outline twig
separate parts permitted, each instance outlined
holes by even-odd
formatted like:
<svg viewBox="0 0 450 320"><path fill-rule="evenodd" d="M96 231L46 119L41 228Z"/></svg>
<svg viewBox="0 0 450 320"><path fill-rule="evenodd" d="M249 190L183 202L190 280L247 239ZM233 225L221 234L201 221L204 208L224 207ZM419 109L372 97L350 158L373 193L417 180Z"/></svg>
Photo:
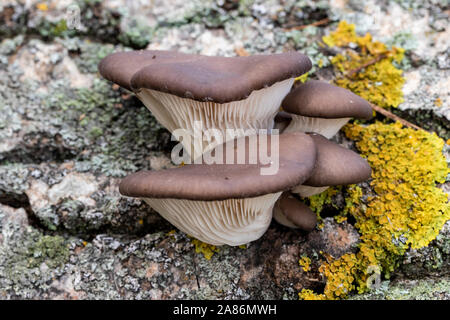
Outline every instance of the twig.
<svg viewBox="0 0 450 320"><path fill-rule="evenodd" d="M417 130L421 130L425 131L424 129L414 124L409 122L398 116L392 113L387 110L376 105L371 103L370 106L371 104L372 109L390 119L402 123L404 126L416 129ZM343 77L351 78L354 75L359 72L363 69L378 62L388 56L384 53L383 53L371 60L354 69L353 69L346 73Z"/></svg>
<svg viewBox="0 0 450 320"><path fill-rule="evenodd" d="M405 126L408 127L413 128L417 130L421 130L425 131L424 129L416 125L411 123L396 115L390 112L385 109L373 104L371 104L372 109L388 118L399 122Z"/></svg>
<svg viewBox="0 0 450 320"><path fill-rule="evenodd" d="M314 282L321 282L319 281L321 280L312 278L306 277L304 277L308 280Z"/></svg>
<svg viewBox="0 0 450 320"><path fill-rule="evenodd" d="M319 20L313 23L306 25L295 26L293 27L284 28L285 31L298 30L302 30L310 26L318 26L326 24L331 21L330 20L329 18L325 18L320 20Z"/></svg>
<svg viewBox="0 0 450 320"><path fill-rule="evenodd" d="M378 62L383 59L387 57L388 56L384 53L372 59L367 62L356 68L351 70L344 75L344 77L350 78L354 75L359 72L363 69Z"/></svg>

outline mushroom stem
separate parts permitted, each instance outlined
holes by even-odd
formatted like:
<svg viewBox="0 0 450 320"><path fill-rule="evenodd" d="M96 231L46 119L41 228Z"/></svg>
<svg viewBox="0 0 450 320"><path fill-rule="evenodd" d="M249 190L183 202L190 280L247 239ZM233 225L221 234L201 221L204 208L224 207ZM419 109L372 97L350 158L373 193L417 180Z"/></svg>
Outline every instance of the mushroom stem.
<svg viewBox="0 0 450 320"><path fill-rule="evenodd" d="M317 221L317 215L306 205L293 196L290 192L284 192L275 204L273 214L274 218L277 222L285 226L292 228L300 229L305 231L309 231L313 230L316 225Z"/></svg>
<svg viewBox="0 0 450 320"><path fill-rule="evenodd" d="M284 226L294 229L298 229L298 226L297 226L290 221L283 213L279 205L279 202L277 201L274 206L273 211L273 217L276 222Z"/></svg>
<svg viewBox="0 0 450 320"><path fill-rule="evenodd" d="M283 132L285 133L298 131L305 132L313 132L318 133L324 136L329 139L335 135L351 118L343 118L329 119L323 118L309 117L298 115L292 114L292 119L290 123Z"/></svg>
<svg viewBox="0 0 450 320"><path fill-rule="evenodd" d="M237 199L231 199L220 201L199 201L175 199L167 199L145 198L143 199L163 217L179 229L184 232L204 242L214 245L223 245L238 246L255 240L261 237L267 229L271 222L273 206L281 194L281 192L251 198Z"/></svg>

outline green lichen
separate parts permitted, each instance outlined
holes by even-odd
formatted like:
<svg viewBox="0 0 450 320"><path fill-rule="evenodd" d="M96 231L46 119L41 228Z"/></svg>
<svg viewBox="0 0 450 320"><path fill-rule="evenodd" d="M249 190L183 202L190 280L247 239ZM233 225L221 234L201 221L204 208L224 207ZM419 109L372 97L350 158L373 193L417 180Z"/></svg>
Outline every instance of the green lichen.
<svg viewBox="0 0 450 320"><path fill-rule="evenodd" d="M51 268L54 268L63 265L67 261L69 254L69 249L63 237L57 236L51 236L45 235L39 238L38 238L37 242L32 244L28 249L28 266L31 268L39 266L44 262Z"/></svg>
<svg viewBox="0 0 450 320"><path fill-rule="evenodd" d="M107 44L107 45L95 43L88 41L84 41L73 48L68 48L74 51L79 50L80 54L74 59L80 71L86 73L96 73L98 70L98 65L101 60L115 50L114 46Z"/></svg>
<svg viewBox="0 0 450 320"><path fill-rule="evenodd" d="M70 253L68 242L63 238L59 236L55 236L43 235L39 232L31 227L21 232L20 226L14 225L10 226L14 232L14 237L7 242L0 243L0 260L3 262L0 266L0 280L3 289L7 291L11 290L20 296L25 297L29 296L29 292L36 288L43 289L48 288L56 275L61 273L65 264L68 262ZM31 282L34 286L29 286Z"/></svg>
<svg viewBox="0 0 450 320"><path fill-rule="evenodd" d="M186 24L201 24L210 28L218 28L223 27L224 24L231 19L231 17L228 12L219 6L215 1L207 0L200 1L196 0L190 2L181 12L175 11L177 14L166 16L164 20L159 22L160 26L179 27Z"/></svg>
<svg viewBox="0 0 450 320"><path fill-rule="evenodd" d="M76 150L77 170L84 172L89 171L100 172L110 176L124 176L127 172L134 171L141 167L148 167L148 155L150 151L157 151L165 148L165 143L169 143L170 135L157 122L149 111L135 98L120 90L114 90L107 81L96 78L91 87L75 89L66 87L64 82L55 84L43 99L41 112L46 111L46 115L52 115L51 123L63 127L59 130L65 145Z"/></svg>
<svg viewBox="0 0 450 320"><path fill-rule="evenodd" d="M136 19L131 19L126 23L122 23L122 28L121 32L118 37L118 39L123 45L137 49L143 49L149 44L153 37L155 30L144 22L140 20Z"/></svg>
<svg viewBox="0 0 450 320"><path fill-rule="evenodd" d="M404 49L395 47L388 48L384 43L373 40L371 35L368 33L364 36L357 36L354 25L341 20L337 29L328 35L323 37L324 43L330 47L336 47L340 48L342 52L333 57L331 61L334 66L336 71L342 75L337 77L335 81L337 85L350 90L371 102L377 105L385 108L390 107L396 107L403 102L403 96L402 87L405 81L402 75L403 71L395 66L395 63L401 62L404 56ZM356 72L352 71L360 70Z"/></svg>
<svg viewBox="0 0 450 320"><path fill-rule="evenodd" d="M360 234L359 252L347 254L338 259L328 258L319 269L327 280L324 293L317 295L310 291L305 290L300 293L300 298L307 299L315 298L326 299L346 298L351 291L362 293L368 291L374 272L381 274L388 278L397 266L400 258L409 248L416 249L424 247L437 237L445 222L450 219L450 208L446 194L435 184L445 182L450 171L442 152L444 141L435 134L402 127L400 123L386 124L377 122L366 127L359 125L347 125L344 131L348 138L355 140L357 148L368 161L372 168L372 177L370 185L373 194L363 199L360 188L352 187L348 189L349 199L345 209L356 221L355 226Z"/></svg>
<svg viewBox="0 0 450 320"><path fill-rule="evenodd" d="M379 289L373 291L365 294L355 295L349 298L356 300L375 300L373 299L382 300L447 300L450 296L450 278L442 278L440 279L432 279L410 280L399 281L395 283L389 283L388 281L384 281L381 285Z"/></svg>
<svg viewBox="0 0 450 320"><path fill-rule="evenodd" d="M325 55L320 45L316 40L320 32L320 28L311 26L301 30L292 30L284 33L283 36L287 37L287 41L292 41L295 48L305 54L309 57L312 63L312 67L308 74L313 75L318 69L326 67L330 65L330 60L326 54Z"/></svg>
<svg viewBox="0 0 450 320"><path fill-rule="evenodd" d="M64 19L62 19L56 22L51 22L47 20L43 20L41 24L39 25L38 30L39 34L45 39L52 39L58 37L70 37L75 35L77 30L73 29L69 29L67 26L67 21Z"/></svg>

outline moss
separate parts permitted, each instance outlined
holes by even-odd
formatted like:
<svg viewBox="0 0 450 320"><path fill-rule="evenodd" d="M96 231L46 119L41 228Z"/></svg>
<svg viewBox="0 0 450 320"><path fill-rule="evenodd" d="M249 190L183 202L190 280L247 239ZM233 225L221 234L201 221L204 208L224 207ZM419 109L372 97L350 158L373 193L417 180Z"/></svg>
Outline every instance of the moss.
<svg viewBox="0 0 450 320"><path fill-rule="evenodd" d="M342 52L333 57L331 61L337 72L343 74L334 81L337 85L350 90L371 102L382 107L396 107L403 102L403 96L402 87L405 81L402 75L403 70L396 68L395 63L401 62L404 56L404 49L395 47L388 48L384 43L374 41L369 33L364 36L357 36L354 25L341 20L337 29L329 35L323 37L324 43L330 47L339 47ZM348 75L349 72L360 68L363 66L367 66L358 72Z"/></svg>
<svg viewBox="0 0 450 320"><path fill-rule="evenodd" d="M300 298L325 298L330 299L343 298L353 291L361 293L368 291L374 274L382 273L388 279L398 264L400 258L408 248L416 249L424 247L436 238L446 221L450 219L450 208L446 194L436 184L445 182L450 171L442 151L445 142L435 134L402 127L400 123L386 124L377 122L366 127L359 125L347 125L344 130L347 137L356 141L356 146L372 167L372 178L370 184L372 194L367 197L362 197L361 189L353 186L348 189L345 212L351 215L356 221L355 226L360 234L359 251L355 254L347 254L338 259L328 258L319 269L327 280L324 293L316 296L305 290L300 293Z"/></svg>

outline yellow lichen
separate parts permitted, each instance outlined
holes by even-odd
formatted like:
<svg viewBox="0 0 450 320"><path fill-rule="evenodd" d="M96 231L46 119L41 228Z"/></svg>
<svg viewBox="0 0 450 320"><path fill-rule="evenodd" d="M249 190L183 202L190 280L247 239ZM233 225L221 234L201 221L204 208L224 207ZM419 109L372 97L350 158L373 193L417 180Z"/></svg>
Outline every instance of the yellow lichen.
<svg viewBox="0 0 450 320"><path fill-rule="evenodd" d="M337 194L340 189L339 185L338 187L331 187L327 189L323 192L319 194L309 197L308 196L309 206L313 212L317 213L320 213L322 210L324 205L327 204L331 204L332 202L331 197Z"/></svg>
<svg viewBox="0 0 450 320"><path fill-rule="evenodd" d="M320 294L320 295L313 292L312 290L308 289L304 289L297 295L299 295L299 299L304 300L326 300L325 296L322 294Z"/></svg>
<svg viewBox="0 0 450 320"><path fill-rule="evenodd" d="M304 74L295 78L295 81L298 82L305 83L308 78L308 72Z"/></svg>
<svg viewBox="0 0 450 320"><path fill-rule="evenodd" d="M402 76L402 71L394 66L394 61L399 62L403 59L404 53L404 49L395 47L389 48L382 42L374 41L369 33L364 36L357 36L354 25L341 20L337 29L328 36L324 36L322 40L330 47L338 46L344 51L336 55L331 61L337 71L343 75L334 80L337 85L350 90L371 102L382 107L397 107L403 100L402 87L404 83L404 79ZM356 71L349 75L349 72Z"/></svg>
<svg viewBox="0 0 450 320"><path fill-rule="evenodd" d="M434 103L437 107L441 107L443 103L441 99L439 98L437 98L434 102Z"/></svg>
<svg viewBox="0 0 450 320"><path fill-rule="evenodd" d="M303 271L306 272L307 272L311 270L311 262L310 258L306 256L302 256L299 261L299 265L301 266Z"/></svg>
<svg viewBox="0 0 450 320"><path fill-rule="evenodd" d="M176 230L174 229L170 230L168 233L167 231L167 236L173 239L175 239Z"/></svg>
<svg viewBox="0 0 450 320"><path fill-rule="evenodd" d="M335 32L330 33L329 35L322 38L323 42L330 47L339 46L347 46L349 43L356 42L356 38L355 27L353 24L349 24L345 21L340 21L338 28Z"/></svg>
<svg viewBox="0 0 450 320"><path fill-rule="evenodd" d="M402 127L401 123L389 124L376 123L365 128L357 125L346 126L345 132L348 137L357 140L356 146L368 160L372 168L372 177L371 186L376 194L367 200L367 209L362 212L358 206L348 209L359 221L363 215L365 224L357 223L357 227L365 234L376 226L388 234L378 233L380 237L391 235L397 239L402 238L405 242L403 246L395 246L404 248L409 245L413 248L423 247L436 237L445 221L450 218L450 213L446 195L441 189L436 188L435 184L445 182L449 170L445 158L442 153L444 141L435 134ZM390 241L385 247L393 246ZM367 225L369 215L371 224Z"/></svg>
<svg viewBox="0 0 450 320"><path fill-rule="evenodd" d="M340 188L339 186L336 187L332 187L325 190L325 191L321 193L307 198L307 203L311 210L316 213L318 221L317 226L320 229L324 228L323 227L323 223L321 215L320 217L320 212L321 212L324 206L324 205L333 203L332 202L332 198L331 197L339 192Z"/></svg>
<svg viewBox="0 0 450 320"><path fill-rule="evenodd" d="M450 171L442 152L444 141L435 134L402 127L401 123L385 124L377 122L366 127L359 125L348 125L343 129L347 137L356 141L356 146L372 167L371 191L369 196L363 198L361 188L353 186L347 189L348 195L344 212L352 215L356 221L355 226L360 234L359 250L356 254L350 253L323 263L319 270L327 281L323 294L314 294L305 290L300 293L300 298L334 299L346 297L350 291L355 290L361 293L368 290L371 276L382 272L387 278L394 269L399 259L408 248L420 248L426 246L436 237L446 221L450 219L450 208L446 194L435 183L444 183Z"/></svg>
<svg viewBox="0 0 450 320"><path fill-rule="evenodd" d="M204 257L208 260L210 260L212 256L216 253L220 251L218 247L203 242L197 239L191 238L191 242L195 247L196 254L197 253L202 253Z"/></svg>
<svg viewBox="0 0 450 320"><path fill-rule="evenodd" d="M48 6L47 4L42 2L43 3L40 3L36 4L37 9L41 11L48 11Z"/></svg>

